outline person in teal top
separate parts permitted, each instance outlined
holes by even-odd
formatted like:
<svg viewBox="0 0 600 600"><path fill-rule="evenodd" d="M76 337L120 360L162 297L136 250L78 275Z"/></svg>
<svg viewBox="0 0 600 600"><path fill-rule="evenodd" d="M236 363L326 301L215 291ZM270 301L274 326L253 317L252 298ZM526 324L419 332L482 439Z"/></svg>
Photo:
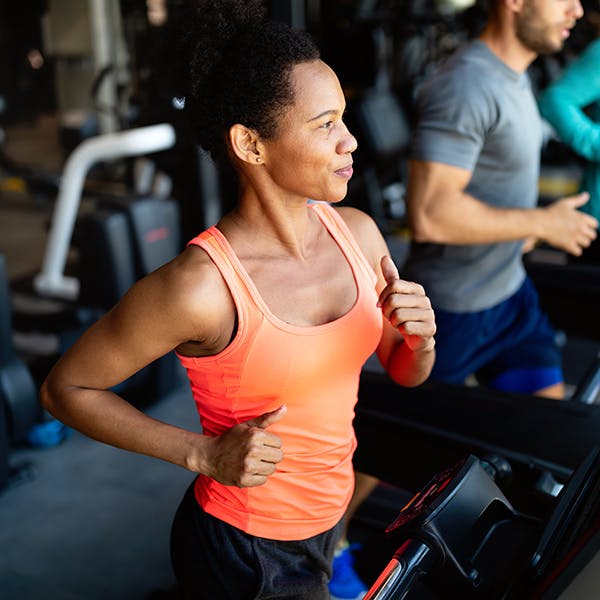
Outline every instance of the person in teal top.
<svg viewBox="0 0 600 600"><path fill-rule="evenodd" d="M538 102L541 114L553 127L561 141L568 145L580 156L587 160L581 182L581 189L589 193L591 199L580 209L600 219L600 37L588 45L580 56L565 69L559 78L547 87L539 97ZM600 263L600 244L596 241L583 252L582 260Z"/></svg>

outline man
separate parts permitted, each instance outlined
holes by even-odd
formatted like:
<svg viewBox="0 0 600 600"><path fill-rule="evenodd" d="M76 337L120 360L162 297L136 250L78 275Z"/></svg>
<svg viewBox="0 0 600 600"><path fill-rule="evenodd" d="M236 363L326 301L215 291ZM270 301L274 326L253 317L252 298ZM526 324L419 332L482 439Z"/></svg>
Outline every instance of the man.
<svg viewBox="0 0 600 600"><path fill-rule="evenodd" d="M422 89L409 173L408 212L413 241L403 275L421 283L431 297L437 320L437 360L430 379L460 384L470 375L475 375L480 383L494 388L561 399L565 396L561 360L553 329L539 307L536 292L526 274L522 260L523 249L537 239L577 256L596 238L597 221L577 209L587 202L587 194L564 198L543 209L536 206L542 131L541 121L526 71L537 55L559 51L583 11L579 0L496 0L491 4L488 21L480 37L453 56Z"/></svg>
<svg viewBox="0 0 600 600"><path fill-rule="evenodd" d="M538 239L578 256L596 236L597 220L577 209L587 202L587 193L562 199L547 208L536 207L542 133L542 125L526 70L538 55L559 51L583 11L579 0L490 0L490 12L482 34L450 58L420 91L408 181L407 206L413 242L401 277L421 283L431 300L436 318L436 361L429 379L462 385L473 374L479 383L498 389L563 399L564 391L561 357L554 331L539 307L537 293L527 276L522 261L523 251ZM366 588L354 573L349 545L343 540L334 560L334 575L330 587L335 598L359 598ZM357 471L355 493L346 515L347 523L378 480ZM354 464L360 472L360 443Z"/></svg>

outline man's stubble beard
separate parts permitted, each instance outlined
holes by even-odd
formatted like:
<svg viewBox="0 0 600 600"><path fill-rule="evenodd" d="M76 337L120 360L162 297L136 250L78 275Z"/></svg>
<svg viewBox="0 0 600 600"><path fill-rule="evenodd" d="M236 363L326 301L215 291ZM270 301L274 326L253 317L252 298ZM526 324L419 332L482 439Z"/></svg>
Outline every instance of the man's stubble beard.
<svg viewBox="0 0 600 600"><path fill-rule="evenodd" d="M525 0L522 12L517 16L516 27L516 35L520 42L527 48L539 55L550 54L561 50L563 45L563 40L557 41L551 37L551 26L541 23L537 15L537 10L534 4L531 0Z"/></svg>

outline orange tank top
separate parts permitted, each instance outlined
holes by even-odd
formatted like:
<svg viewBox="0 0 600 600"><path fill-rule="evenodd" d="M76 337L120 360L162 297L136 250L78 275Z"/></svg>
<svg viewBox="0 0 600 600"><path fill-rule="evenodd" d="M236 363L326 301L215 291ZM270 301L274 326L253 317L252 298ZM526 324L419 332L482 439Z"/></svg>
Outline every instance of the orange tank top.
<svg viewBox="0 0 600 600"><path fill-rule="evenodd" d="M272 314L224 236L216 227L211 227L189 242L203 248L215 263L229 287L238 313L237 333L231 343L219 354L207 357L179 357L188 374L203 431L207 435L217 435L235 425L286 405L287 411L283 418L268 428L282 439L283 459L264 485L244 489L223 485L204 475L198 476L195 486L195 497L206 512L254 536L280 540L304 539L328 530L343 517L353 489L352 457L356 444L352 423L361 367L378 345L382 330L382 314L377 305L376 276L341 217L328 205L316 203L310 205L341 249L352 269L357 287L357 300L349 312L334 321L314 327L295 326L281 320Z"/></svg>

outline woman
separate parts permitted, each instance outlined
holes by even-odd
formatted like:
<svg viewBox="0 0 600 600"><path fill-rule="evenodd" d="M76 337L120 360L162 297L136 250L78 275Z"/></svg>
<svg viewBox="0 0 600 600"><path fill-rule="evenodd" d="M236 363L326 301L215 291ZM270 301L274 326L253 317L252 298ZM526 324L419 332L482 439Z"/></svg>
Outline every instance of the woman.
<svg viewBox="0 0 600 600"><path fill-rule="evenodd" d="M112 311L93 326L58 362L42 388L42 404L61 421L105 443L175 463L197 474L175 517L172 534L172 562L183 598L329 598L327 587L332 555L353 485L352 456L355 446L352 421L361 367L374 349L395 382L416 386L428 376L434 359L434 316L422 287L400 279L381 235L370 217L352 208L332 209L346 194L356 142L342 121L346 102L337 79L306 34L263 19L259 2L225 0L199 3L190 33L183 39L190 52L186 103L200 144L221 163L228 160L239 180L239 204L213 227L194 238L180 256L136 284ZM174 348L186 367L201 420L202 435L159 422L137 410L108 389Z"/></svg>

